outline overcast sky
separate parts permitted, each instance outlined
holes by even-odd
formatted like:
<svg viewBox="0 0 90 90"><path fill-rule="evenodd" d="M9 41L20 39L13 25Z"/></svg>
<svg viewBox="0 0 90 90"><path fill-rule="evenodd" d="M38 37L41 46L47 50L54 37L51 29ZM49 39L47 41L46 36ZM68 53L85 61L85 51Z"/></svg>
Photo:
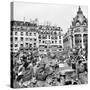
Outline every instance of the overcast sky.
<svg viewBox="0 0 90 90"><path fill-rule="evenodd" d="M47 22L47 21L50 22L51 25L55 25L60 26L63 30L64 34L70 26L73 19L76 15L77 14L78 6L76 5L69 5L53 4L43 4L35 3L19 2L14 2L14 20L19 20L23 21L25 16L25 21L30 21L30 19L35 20L33 19L38 18L40 24L43 24ZM88 13L88 7L86 6L81 6L81 8L83 12L87 19Z"/></svg>

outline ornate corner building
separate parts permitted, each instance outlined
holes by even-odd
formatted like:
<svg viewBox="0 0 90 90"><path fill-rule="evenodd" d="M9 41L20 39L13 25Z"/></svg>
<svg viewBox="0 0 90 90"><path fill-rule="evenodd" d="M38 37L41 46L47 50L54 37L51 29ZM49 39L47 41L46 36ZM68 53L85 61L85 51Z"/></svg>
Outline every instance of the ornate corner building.
<svg viewBox="0 0 90 90"><path fill-rule="evenodd" d="M72 24L68 30L65 34L63 38L63 42L64 48L70 48L79 47L83 48L87 47L88 43L88 21L86 17L84 16L83 11L82 11L80 6L79 6L76 17L74 18L73 19Z"/></svg>

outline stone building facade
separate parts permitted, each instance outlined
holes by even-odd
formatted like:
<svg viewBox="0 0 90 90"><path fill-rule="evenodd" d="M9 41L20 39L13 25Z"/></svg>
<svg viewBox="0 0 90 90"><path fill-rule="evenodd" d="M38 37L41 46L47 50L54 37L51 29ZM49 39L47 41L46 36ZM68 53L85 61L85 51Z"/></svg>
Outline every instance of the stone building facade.
<svg viewBox="0 0 90 90"><path fill-rule="evenodd" d="M69 28L67 32L64 34L63 39L63 45L64 49L68 49L72 48L72 35L71 37L72 33L71 31L73 31Z"/></svg>
<svg viewBox="0 0 90 90"><path fill-rule="evenodd" d="M37 47L37 40L38 42L37 38L38 40L38 35L36 30L37 24L33 23L26 22L20 21L12 21L11 24L12 24L11 27L11 50L14 52L16 52L20 49L18 48L29 47Z"/></svg>
<svg viewBox="0 0 90 90"><path fill-rule="evenodd" d="M80 7L81 6L79 6L76 17L74 19L73 17L72 25L71 25L69 30L68 30L64 36L63 40L64 48L70 47L71 48L78 47L85 48L87 46L88 40L88 21L86 17L84 16L83 12ZM68 40L66 39L69 38ZM66 44L67 42L67 46Z"/></svg>
<svg viewBox="0 0 90 90"><path fill-rule="evenodd" d="M19 49L25 47L23 48L35 47L33 48L38 48L43 47L44 49L50 47L50 48L52 47L56 47L62 49L63 47L63 37L61 28L56 26L44 25L37 25L39 24L32 22L34 23L30 22L18 21L11 21L11 49L13 52L17 52Z"/></svg>

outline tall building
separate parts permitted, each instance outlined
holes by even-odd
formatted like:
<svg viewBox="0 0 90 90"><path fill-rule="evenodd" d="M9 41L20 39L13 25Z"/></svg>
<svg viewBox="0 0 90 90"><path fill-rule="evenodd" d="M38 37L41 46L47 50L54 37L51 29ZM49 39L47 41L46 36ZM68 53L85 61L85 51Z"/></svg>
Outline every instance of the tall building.
<svg viewBox="0 0 90 90"><path fill-rule="evenodd" d="M20 49L18 48L29 47L37 47L37 43L38 35L36 28L37 28L37 24L35 23L26 22L20 21L11 21L11 50L14 52L16 52Z"/></svg>
<svg viewBox="0 0 90 90"><path fill-rule="evenodd" d="M73 17L72 25L73 33L72 31L73 35L73 46L76 47L74 46L79 46L83 48L87 45L87 42L88 38L87 40L88 34L88 21L86 17L84 15L80 7L81 6L79 6L76 17L74 19Z"/></svg>
<svg viewBox="0 0 90 90"><path fill-rule="evenodd" d="M85 48L87 46L87 42L88 42L87 36L88 37L88 21L87 18L84 16L83 11L81 10L81 7L79 6L78 11L77 11L77 14L75 18L73 18L72 25L71 25L70 30L67 32L68 34L66 38L64 34L64 38L63 41L64 41L64 46L66 48L67 46L65 46L66 43L68 43L69 45L72 45L72 46L70 46L72 48L72 47L82 47L82 48ZM72 37L70 38L71 40L67 40L65 41L65 39L69 36L69 37ZM68 33L69 31L70 33ZM69 41L71 41L71 43ZM69 35L69 34L71 34ZM69 43L70 43L70 44Z"/></svg>
<svg viewBox="0 0 90 90"><path fill-rule="evenodd" d="M52 26L46 25L47 26L43 25L41 25L37 28L39 28L38 31L38 36L39 34L38 38L39 42L39 47L43 47L42 46L46 48L49 47L56 47L54 46L61 48L63 47L63 39L62 32L61 28L56 26Z"/></svg>
<svg viewBox="0 0 90 90"><path fill-rule="evenodd" d="M17 52L20 48L27 47L34 47L39 48L43 47L44 49L50 47L50 48L55 47L60 48L58 49L62 49L63 47L63 37L61 28L56 26L44 25L39 25L35 22L31 22L17 21L11 21L11 49L13 52Z"/></svg>
<svg viewBox="0 0 90 90"><path fill-rule="evenodd" d="M71 48L72 48L72 29L70 27L67 32L64 34L63 39L63 45L64 49L68 49L67 50Z"/></svg>

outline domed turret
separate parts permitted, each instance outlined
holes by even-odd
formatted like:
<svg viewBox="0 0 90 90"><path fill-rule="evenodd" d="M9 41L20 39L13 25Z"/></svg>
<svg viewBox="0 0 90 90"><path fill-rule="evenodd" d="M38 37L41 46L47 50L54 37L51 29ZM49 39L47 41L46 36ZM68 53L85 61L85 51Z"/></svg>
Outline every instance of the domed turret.
<svg viewBox="0 0 90 90"><path fill-rule="evenodd" d="M87 25L87 20L85 16L84 16L82 11L80 7L81 6L79 6L76 17L74 18L73 19L72 26L78 26L83 25Z"/></svg>
<svg viewBox="0 0 90 90"><path fill-rule="evenodd" d="M79 7L77 13L78 14L83 14L83 13L80 6Z"/></svg>

